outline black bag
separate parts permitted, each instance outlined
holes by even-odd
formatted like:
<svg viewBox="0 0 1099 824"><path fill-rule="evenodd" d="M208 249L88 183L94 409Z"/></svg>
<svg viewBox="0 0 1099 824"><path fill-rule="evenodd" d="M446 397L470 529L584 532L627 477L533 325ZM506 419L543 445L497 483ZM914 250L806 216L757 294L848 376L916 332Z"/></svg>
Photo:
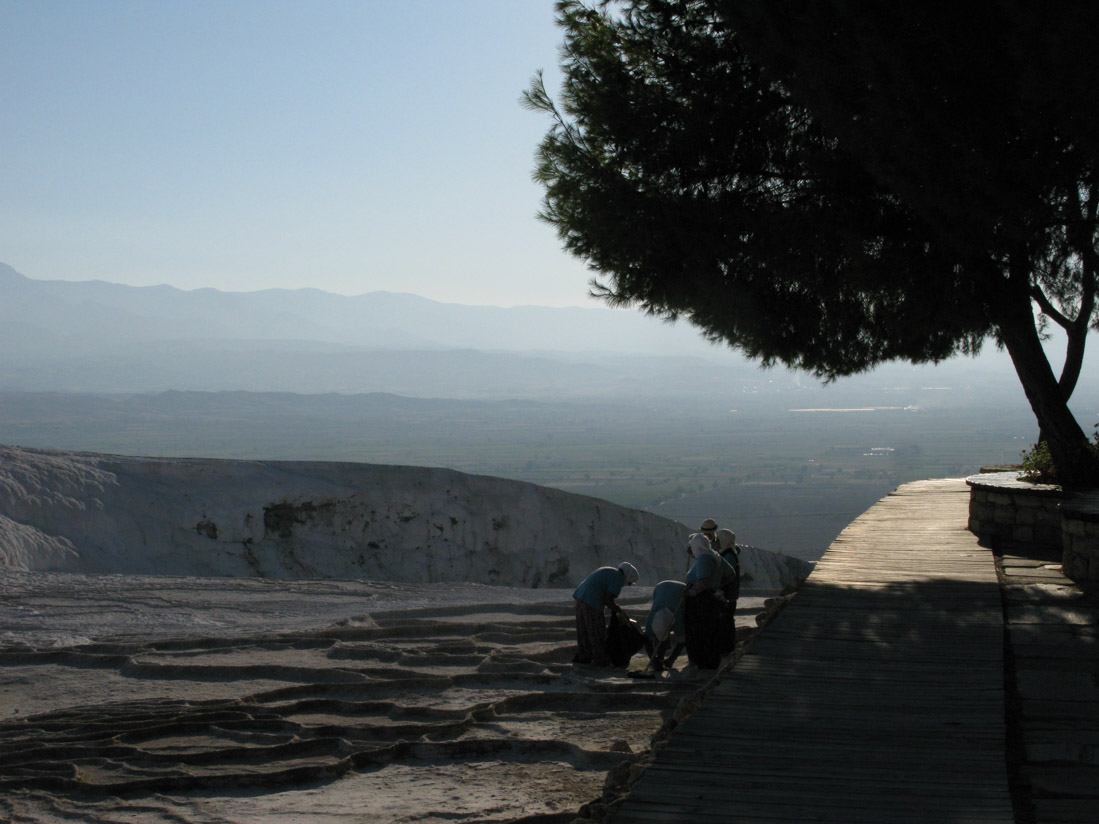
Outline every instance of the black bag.
<svg viewBox="0 0 1099 824"><path fill-rule="evenodd" d="M627 667L630 660L644 645L645 637L637 622L630 619L620 610L614 610L611 617L610 625L607 632L606 647L607 655L613 666L618 667Z"/></svg>

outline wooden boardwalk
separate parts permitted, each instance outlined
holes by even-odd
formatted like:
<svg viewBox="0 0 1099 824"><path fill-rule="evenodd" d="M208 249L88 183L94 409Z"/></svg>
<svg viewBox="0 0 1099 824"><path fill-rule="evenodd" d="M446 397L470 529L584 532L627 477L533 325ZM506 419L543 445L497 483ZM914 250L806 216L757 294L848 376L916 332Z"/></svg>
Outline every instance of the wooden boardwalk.
<svg viewBox="0 0 1099 824"><path fill-rule="evenodd" d="M1016 702L1015 712L1011 715L1022 750L1019 766L1021 798L1017 800L1035 824L1082 824L1099 820L1099 592L1086 592L1062 574L1060 553L1029 547L1006 548L1003 557L1005 612L1014 666L1008 693Z"/></svg>
<svg viewBox="0 0 1099 824"><path fill-rule="evenodd" d="M746 656L722 675L699 709L674 733L618 811L614 823L835 821L877 824L902 822L991 824L1015 821L1005 763L1003 613L993 557L967 529L969 491L963 479L906 484L866 512L838 536L791 604L763 633Z"/></svg>

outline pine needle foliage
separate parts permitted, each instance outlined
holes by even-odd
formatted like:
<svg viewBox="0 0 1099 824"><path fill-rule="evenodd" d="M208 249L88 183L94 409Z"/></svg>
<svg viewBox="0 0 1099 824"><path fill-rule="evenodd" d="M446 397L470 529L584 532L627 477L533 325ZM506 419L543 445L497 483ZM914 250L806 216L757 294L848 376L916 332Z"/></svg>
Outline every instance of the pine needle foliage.
<svg viewBox="0 0 1099 824"><path fill-rule="evenodd" d="M766 365L782 364L830 380L899 359L921 364L976 353L988 338L1008 349L1043 434L1065 477L1080 485L1099 480L1099 464L1066 404L1079 374L1087 332L1096 321L1099 220L1099 113L1090 100L1099 77L1099 9L1089 4L1042 5L1002 1L951 5L772 0L637 0L633 2L562 0L558 5L564 82L556 100L536 75L524 101L552 123L539 148L534 178L546 188L542 218L554 226L565 248L591 267L593 294L616 306L629 306L669 320L685 318L711 340L728 344ZM1069 346L1061 378L1055 376L1040 343L1049 322L1064 328Z"/></svg>

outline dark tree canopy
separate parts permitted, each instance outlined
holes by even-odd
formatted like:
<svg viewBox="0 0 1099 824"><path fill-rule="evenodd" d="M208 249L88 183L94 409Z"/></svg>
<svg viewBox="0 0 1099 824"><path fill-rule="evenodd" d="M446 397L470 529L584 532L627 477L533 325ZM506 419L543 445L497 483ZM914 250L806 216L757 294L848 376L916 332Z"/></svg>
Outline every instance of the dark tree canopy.
<svg viewBox="0 0 1099 824"><path fill-rule="evenodd" d="M563 0L557 7L564 34L562 100L556 104L537 78L526 96L530 106L550 113L555 122L540 146L536 178L547 188L543 217L555 226L566 248L593 269L595 294L667 318L686 317L705 333L769 364L780 363L833 379L897 358L921 364L977 351L988 336L1007 348L1059 469L1070 484L1099 479L1099 468L1066 404L1080 370L1087 331L1095 319L1099 190L1099 108L1093 103L1099 48L1099 9L1090 3L1045 5L1009 1L962 4L769 0L644 0L595 4ZM1067 332L1068 354L1061 378L1054 376L1041 345L1041 328L1051 321Z"/></svg>

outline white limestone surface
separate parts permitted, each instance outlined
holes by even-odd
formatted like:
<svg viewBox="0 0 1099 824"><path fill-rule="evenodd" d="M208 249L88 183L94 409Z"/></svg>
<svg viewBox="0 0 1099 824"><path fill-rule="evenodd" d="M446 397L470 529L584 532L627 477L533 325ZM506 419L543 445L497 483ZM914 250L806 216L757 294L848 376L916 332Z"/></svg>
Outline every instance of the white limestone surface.
<svg viewBox="0 0 1099 824"><path fill-rule="evenodd" d="M534 485L443 470L352 464L137 458L0 447L0 750L0 820L215 824L378 821L406 824L571 821L584 803L599 796L606 775L633 765L664 721L710 677L685 662L651 680L572 664L576 629L570 589L594 567L628 558L641 569L642 581L619 598L630 615L644 621L656 581L683 576L688 527L647 513ZM809 572L804 561L746 547L741 554L744 586L737 608L738 635L754 633L767 595ZM643 652L630 665L637 671L647 664Z"/></svg>
<svg viewBox="0 0 1099 824"><path fill-rule="evenodd" d="M413 583L463 582L520 587L571 587L598 566L629 560L639 568L643 585L682 575L688 527L658 516L591 498L522 482L433 468L346 463L129 457L0 446L0 566L26 571L225 577L361 579ZM741 553L745 586L776 589L808 574L810 565L793 558L750 548Z"/></svg>
<svg viewBox="0 0 1099 824"><path fill-rule="evenodd" d="M799 558L750 546L740 546L740 563L742 587L766 590L780 590L788 586L799 584L812 572L814 564Z"/></svg>
<svg viewBox="0 0 1099 824"><path fill-rule="evenodd" d="M0 822L128 822L132 824L344 824L367 821L393 824L503 824L517 821L572 822L583 804L599 796L607 774L631 766L666 719L712 675L689 668L685 656L657 679L635 679L622 672L570 664L576 647L571 590L333 580L188 577L25 572L0 568ZM736 617L743 633L754 633L765 598L754 594L741 597ZM628 587L621 600L628 613L643 621L652 598L649 587ZM630 665L640 671L648 660L642 651Z"/></svg>
<svg viewBox="0 0 1099 824"><path fill-rule="evenodd" d="M528 484L441 469L344 463L142 458L0 447L0 565L29 571L290 578L349 578L424 583L463 581L525 587L574 585L595 567L630 559L650 581L672 573L672 547L685 543L687 529L676 522L595 499Z"/></svg>

